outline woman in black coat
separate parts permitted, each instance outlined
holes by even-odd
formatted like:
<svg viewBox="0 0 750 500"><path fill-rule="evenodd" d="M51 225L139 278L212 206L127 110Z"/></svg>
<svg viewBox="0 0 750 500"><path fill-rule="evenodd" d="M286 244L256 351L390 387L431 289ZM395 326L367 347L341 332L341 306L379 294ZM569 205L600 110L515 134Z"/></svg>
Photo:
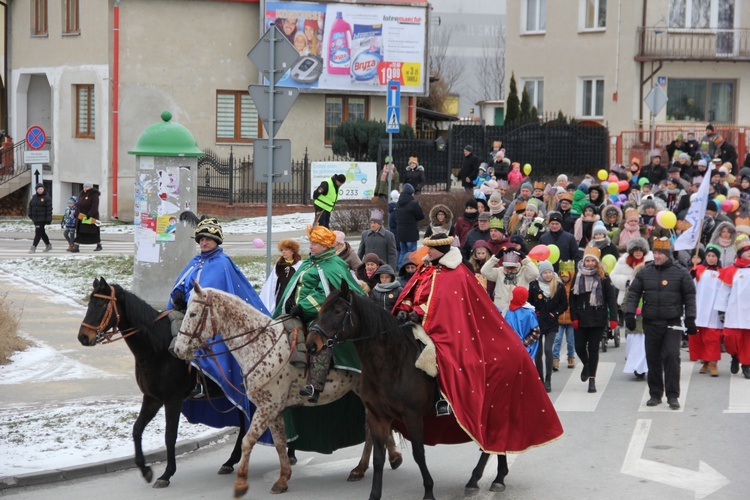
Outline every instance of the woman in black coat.
<svg viewBox="0 0 750 500"><path fill-rule="evenodd" d="M99 202L100 192L90 183L85 183L83 189L79 195L76 207L76 235L75 244L71 252L80 252L79 244L96 244L95 251L102 251L100 236L99 221Z"/></svg>
<svg viewBox="0 0 750 500"><path fill-rule="evenodd" d="M41 239L45 244L44 252L50 251L52 246L44 227L52 222L52 203L51 196L46 192L43 183L36 184L36 191L29 201L28 214L35 227L35 235L29 253L34 253Z"/></svg>
<svg viewBox="0 0 750 500"><path fill-rule="evenodd" d="M403 185L401 194L392 215L396 219L397 233L397 239L400 249L397 265L400 269L405 255L417 249L417 242L420 236L418 226L418 222L424 219L425 217L420 205L413 197L415 191L412 185L407 183Z"/></svg>

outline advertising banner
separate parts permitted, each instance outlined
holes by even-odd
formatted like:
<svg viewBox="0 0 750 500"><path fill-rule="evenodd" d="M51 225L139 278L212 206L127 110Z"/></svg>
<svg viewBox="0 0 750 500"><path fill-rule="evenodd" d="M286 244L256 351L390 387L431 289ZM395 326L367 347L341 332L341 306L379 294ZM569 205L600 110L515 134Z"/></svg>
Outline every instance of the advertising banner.
<svg viewBox="0 0 750 500"><path fill-rule="evenodd" d="M425 94L426 76L426 8L386 6L267 1L265 19L266 29L275 23L297 50L300 56L278 85L296 87L304 91L386 92L388 81L395 80L401 83L402 92L406 94Z"/></svg>
<svg viewBox="0 0 750 500"><path fill-rule="evenodd" d="M369 199L373 198L377 180L377 166L375 162L330 162L311 162L311 197L315 189L325 180L337 174L344 174L346 177L346 182L339 188L339 200Z"/></svg>

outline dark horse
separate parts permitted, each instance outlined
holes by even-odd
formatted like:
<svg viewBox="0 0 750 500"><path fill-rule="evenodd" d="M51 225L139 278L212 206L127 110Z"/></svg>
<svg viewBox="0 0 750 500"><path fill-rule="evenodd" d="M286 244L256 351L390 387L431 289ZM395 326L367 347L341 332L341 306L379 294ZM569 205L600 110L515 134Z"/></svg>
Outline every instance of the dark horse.
<svg viewBox="0 0 750 500"><path fill-rule="evenodd" d="M150 483L153 479L153 471L146 465L142 450L142 435L145 428L164 405L166 422L165 439L167 451L167 467L164 473L154 484L154 488L167 487L176 470L175 449L182 402L190 393L196 382L195 374L190 372L188 363L171 355L168 350L172 338L169 319L158 319L159 312L135 295L117 285L110 285L102 278L94 281L93 289L85 316L78 333L78 339L83 346L93 346L103 342L124 338L135 359L135 371L136 381L143 395L141 409L133 427L133 439L135 447L135 462L146 481ZM219 474L229 474L241 457L241 441L245 434L245 416L237 409L239 434L230 458L219 470ZM120 333L123 337L112 337L116 333Z"/></svg>
<svg viewBox="0 0 750 500"><path fill-rule="evenodd" d="M372 437L374 450L374 472L370 500L380 499L382 494L382 481L385 456L384 446L394 420L403 422L413 446L413 454L422 474L425 499L434 499L433 490L434 482L426 466L424 450L424 429L423 416L434 412L435 397L438 389L436 380L414 366L420 352L420 348L411 331L411 325L399 325L395 317L379 306L366 298L350 292L347 284L343 282L341 291L334 290L322 305L317 322L310 329L307 346L308 352L313 353L320 349L332 347L341 342L353 341L362 365L360 384L360 396L368 412L368 422ZM478 483L489 457L488 453L483 453L466 486L465 495L475 495L479 489ZM508 472L507 455L498 455L498 473L491 486L491 491L501 491L505 490L504 479Z"/></svg>

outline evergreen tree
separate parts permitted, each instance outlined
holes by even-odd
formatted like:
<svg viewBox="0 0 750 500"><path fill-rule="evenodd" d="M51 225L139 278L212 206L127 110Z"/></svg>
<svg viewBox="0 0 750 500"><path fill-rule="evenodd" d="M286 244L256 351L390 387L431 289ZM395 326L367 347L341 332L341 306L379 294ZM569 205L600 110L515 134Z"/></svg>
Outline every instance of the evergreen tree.
<svg viewBox="0 0 750 500"><path fill-rule="evenodd" d="M388 137L384 121L366 120L357 120L356 122L344 122L335 129L332 145L332 151L335 155L346 156L357 161L377 161L380 140ZM400 123L400 133L394 135L394 139L415 139L414 129L408 124Z"/></svg>
<svg viewBox="0 0 750 500"><path fill-rule="evenodd" d="M520 106L514 73L512 73L509 86L510 88L506 102L505 123L511 123L518 120L520 116Z"/></svg>
<svg viewBox="0 0 750 500"><path fill-rule="evenodd" d="M524 87L520 104L520 119L525 122L530 120L532 118L531 111L531 105L530 98L527 91L525 87Z"/></svg>

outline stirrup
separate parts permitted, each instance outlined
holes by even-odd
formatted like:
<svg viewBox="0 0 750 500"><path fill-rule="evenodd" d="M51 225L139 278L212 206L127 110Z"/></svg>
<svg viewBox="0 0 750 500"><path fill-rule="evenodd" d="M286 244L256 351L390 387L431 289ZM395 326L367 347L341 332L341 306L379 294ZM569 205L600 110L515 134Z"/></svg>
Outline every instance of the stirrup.
<svg viewBox="0 0 750 500"><path fill-rule="evenodd" d="M319 396L321 391L316 389L312 384L309 384L300 389L299 394L302 396L308 396L308 402L314 403L318 403Z"/></svg>
<svg viewBox="0 0 750 500"><path fill-rule="evenodd" d="M447 400L441 399L436 402L435 406L436 416L440 417L441 416L448 416L452 414L452 411L450 405Z"/></svg>
<svg viewBox="0 0 750 500"><path fill-rule="evenodd" d="M206 397L206 395L203 388L203 384L199 381L191 393L190 396L191 399L200 399Z"/></svg>

